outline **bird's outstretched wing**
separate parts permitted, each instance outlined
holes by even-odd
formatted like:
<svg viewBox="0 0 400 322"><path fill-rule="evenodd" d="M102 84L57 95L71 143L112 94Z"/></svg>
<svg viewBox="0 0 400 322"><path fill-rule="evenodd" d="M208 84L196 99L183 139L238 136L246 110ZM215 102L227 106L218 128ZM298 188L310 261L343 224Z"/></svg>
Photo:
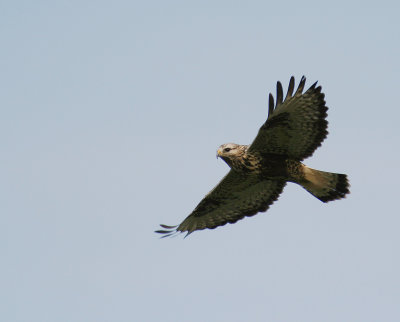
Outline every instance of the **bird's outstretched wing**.
<svg viewBox="0 0 400 322"><path fill-rule="evenodd" d="M293 95L294 87L294 77L291 77L286 97L283 101L283 91L281 83L277 81L277 97L275 105L272 94L269 95L269 111L268 118L259 131L255 139L249 148L249 152L254 152L269 153L283 155L296 159L300 161L312 155L316 148L319 147L328 134L327 129L327 108L325 105L324 95L321 91L321 86L316 87L316 82L303 94L306 78L303 76L295 93Z"/></svg>
<svg viewBox="0 0 400 322"><path fill-rule="evenodd" d="M207 228L212 229L229 223L233 223L247 216L252 216L259 212L266 211L271 204L277 199L286 183L284 180L261 180L257 174L243 174L231 170L213 190L209 192L188 217L178 226L172 226L160 225L165 229L156 231L164 235L163 237L170 236L177 232L186 232L189 234L196 230L201 230Z"/></svg>

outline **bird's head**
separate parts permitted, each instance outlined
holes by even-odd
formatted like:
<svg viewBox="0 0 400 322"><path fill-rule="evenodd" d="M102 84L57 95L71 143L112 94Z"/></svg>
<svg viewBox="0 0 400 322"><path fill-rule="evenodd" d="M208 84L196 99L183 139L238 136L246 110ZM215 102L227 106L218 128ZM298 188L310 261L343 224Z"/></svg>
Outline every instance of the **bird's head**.
<svg viewBox="0 0 400 322"><path fill-rule="evenodd" d="M220 146L217 151L217 158L220 157L229 165L231 166L231 161L237 159L241 157L245 154L246 148L247 146L237 144L233 143L228 143Z"/></svg>

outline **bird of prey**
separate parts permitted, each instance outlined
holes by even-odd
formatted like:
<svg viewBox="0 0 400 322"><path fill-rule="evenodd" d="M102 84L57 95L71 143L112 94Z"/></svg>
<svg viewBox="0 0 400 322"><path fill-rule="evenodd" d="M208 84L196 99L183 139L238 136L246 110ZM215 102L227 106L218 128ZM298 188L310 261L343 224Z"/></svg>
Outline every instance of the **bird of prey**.
<svg viewBox="0 0 400 322"><path fill-rule="evenodd" d="M196 230L211 229L230 223L234 223L247 216L252 216L260 212L266 211L273 202L278 198L287 182L292 182L301 186L318 199L325 203L334 200L344 198L349 192L349 184L346 175L315 170L303 164L302 160L311 156L327 136L327 109L321 87L314 83L308 90L303 93L306 79L303 75L296 91L294 91L295 83L294 77L291 77L285 99L281 83L277 81L277 95L275 104L272 94L269 95L269 108L267 120L261 127L254 141L249 145L242 145L231 143L221 145L217 151L217 155L229 165L230 171L200 202L192 212L180 225L174 226L160 225L164 229L155 231L165 237L170 236L178 232L187 232L186 236Z"/></svg>

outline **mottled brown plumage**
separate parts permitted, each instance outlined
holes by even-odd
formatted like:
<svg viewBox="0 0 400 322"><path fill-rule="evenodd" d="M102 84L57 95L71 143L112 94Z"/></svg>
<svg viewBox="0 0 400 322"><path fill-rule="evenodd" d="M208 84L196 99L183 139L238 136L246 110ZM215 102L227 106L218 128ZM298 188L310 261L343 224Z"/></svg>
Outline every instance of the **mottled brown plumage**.
<svg viewBox="0 0 400 322"><path fill-rule="evenodd" d="M287 182L297 183L323 202L344 198L349 192L349 186L346 175L326 172L312 169L302 164L302 160L312 155L315 150L327 136L327 109L321 87L317 87L315 82L304 94L305 78L303 76L295 93L294 90L294 76L290 80L287 94L284 100L281 82L277 82L277 99L275 105L273 97L270 93L268 116L251 145L241 145L230 143L221 145L217 152L217 156L223 159L231 169L215 188L207 194L190 215L178 226L161 225L163 229L156 232L169 236L177 232L185 232L189 234L196 230L208 228L212 229L229 223L233 223L247 216L251 216L266 210L279 196Z"/></svg>

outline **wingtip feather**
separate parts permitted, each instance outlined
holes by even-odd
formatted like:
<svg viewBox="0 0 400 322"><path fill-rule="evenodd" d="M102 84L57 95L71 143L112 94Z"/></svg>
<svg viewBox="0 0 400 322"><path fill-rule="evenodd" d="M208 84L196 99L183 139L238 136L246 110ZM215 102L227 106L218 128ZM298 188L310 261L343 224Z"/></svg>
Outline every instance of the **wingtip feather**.
<svg viewBox="0 0 400 322"><path fill-rule="evenodd" d="M315 83L313 83L307 91L311 91L315 89L318 82L317 80Z"/></svg>
<svg viewBox="0 0 400 322"><path fill-rule="evenodd" d="M301 95L304 89L305 84L306 80L306 77L303 75L301 78L298 88L295 94L296 95Z"/></svg>
<svg viewBox="0 0 400 322"><path fill-rule="evenodd" d="M278 105L282 104L283 100L283 89L282 85L280 81L278 81L277 84L277 101L276 106L280 106Z"/></svg>
<svg viewBox="0 0 400 322"><path fill-rule="evenodd" d="M173 229L179 226L176 225L172 226L161 224L160 225L161 227L167 229Z"/></svg>
<svg viewBox="0 0 400 322"><path fill-rule="evenodd" d="M270 92L269 97L269 101L268 112L268 116L270 116L272 114L275 107L274 104L274 98L272 94Z"/></svg>
<svg viewBox="0 0 400 322"><path fill-rule="evenodd" d="M285 100L290 97L292 96L294 88L295 83L295 79L293 75L290 79L287 93Z"/></svg>

